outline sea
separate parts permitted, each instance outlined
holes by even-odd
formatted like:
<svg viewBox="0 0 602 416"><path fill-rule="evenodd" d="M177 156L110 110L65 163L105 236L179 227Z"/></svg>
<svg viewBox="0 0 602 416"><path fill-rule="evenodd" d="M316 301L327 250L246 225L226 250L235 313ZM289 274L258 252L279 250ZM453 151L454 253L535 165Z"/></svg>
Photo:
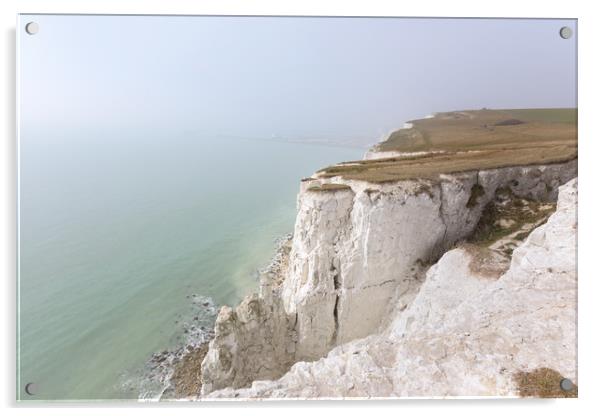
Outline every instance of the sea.
<svg viewBox="0 0 602 416"><path fill-rule="evenodd" d="M162 387L160 382L149 383L149 359L156 353L179 350L194 338L211 332L216 313L221 305L235 306L244 296L258 289L258 273L270 262L280 238L293 231L300 179L336 162L360 159L365 149L264 138L243 138L182 131L142 130L129 131L116 128L29 128L20 131L19 187L18 332L17 382L19 400L117 400L159 397ZM191 333L193 318L198 333Z"/></svg>

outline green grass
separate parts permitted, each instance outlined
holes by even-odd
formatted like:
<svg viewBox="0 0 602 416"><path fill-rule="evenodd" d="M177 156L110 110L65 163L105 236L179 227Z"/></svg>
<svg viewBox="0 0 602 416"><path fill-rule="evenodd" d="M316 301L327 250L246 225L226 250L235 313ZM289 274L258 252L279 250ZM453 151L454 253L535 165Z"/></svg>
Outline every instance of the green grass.
<svg viewBox="0 0 602 416"><path fill-rule="evenodd" d="M558 123L577 124L578 109L574 108L558 108L556 109L518 109L500 110L511 115L515 118L528 122L541 122Z"/></svg>
<svg viewBox="0 0 602 416"><path fill-rule="evenodd" d="M483 247L487 247L496 241L521 229L524 225L531 224L535 224L551 215L555 210L555 204L549 204L549 207L542 207L540 202L516 197L508 188L502 188L496 192L495 198L485 206L478 222L472 235L468 240L469 242ZM510 203L504 204L496 203L497 198L501 195L510 198ZM528 236L530 231L517 234L514 240L522 240ZM499 225L499 220L508 220L512 221L512 225L505 227Z"/></svg>

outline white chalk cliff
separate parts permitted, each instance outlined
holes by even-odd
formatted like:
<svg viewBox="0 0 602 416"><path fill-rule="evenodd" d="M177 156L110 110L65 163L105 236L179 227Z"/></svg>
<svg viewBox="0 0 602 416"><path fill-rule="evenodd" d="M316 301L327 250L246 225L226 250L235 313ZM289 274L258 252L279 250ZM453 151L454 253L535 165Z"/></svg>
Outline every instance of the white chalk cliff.
<svg viewBox="0 0 602 416"><path fill-rule="evenodd" d="M469 249L457 248L448 252L428 271L426 279L413 302L407 309L397 311L393 320L384 331L334 348L326 357L314 362L299 362L278 381L255 381L250 388L237 390L226 389L212 393L212 397L355 397L517 395L513 374L541 367L551 368L572 379L576 380L576 226L577 180L572 180L561 188L556 211L545 224L536 229L513 253L509 269L499 277L469 267L476 254Z"/></svg>
<svg viewBox="0 0 602 416"><path fill-rule="evenodd" d="M202 397L363 397L473 395L512 395L517 393L512 377L516 371L545 366L575 380L576 203L576 159L565 163L503 168L441 175L435 180L405 180L393 183L377 184L333 178L327 181L341 186L326 190L315 190L316 179L302 183L298 201L298 215L288 257L281 270L263 275L260 293L246 298L235 310L224 306L217 317L215 335L202 366ZM448 250L472 234L484 209L500 189L507 189L515 196L542 201L558 201L557 211L513 252L508 270L508 261L469 246Z"/></svg>

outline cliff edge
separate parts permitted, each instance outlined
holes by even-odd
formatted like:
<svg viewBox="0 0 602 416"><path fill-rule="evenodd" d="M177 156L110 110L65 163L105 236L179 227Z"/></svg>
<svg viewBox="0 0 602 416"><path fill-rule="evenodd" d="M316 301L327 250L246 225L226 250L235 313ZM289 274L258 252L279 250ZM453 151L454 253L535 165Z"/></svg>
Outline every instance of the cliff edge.
<svg viewBox="0 0 602 416"><path fill-rule="evenodd" d="M236 309L222 307L215 326L215 337L202 364L202 397L306 397L515 394L514 373L536 367L549 367L575 380L574 287L575 282L574 241L576 222L569 222L576 203L576 180L559 189L577 175L576 131L570 123L523 120L508 122L508 112L447 112L413 125L422 141L390 157L344 163L322 170L301 183L294 233L277 267L262 275L260 292L246 298ZM389 153L394 143L408 144L395 133L381 146ZM555 364L551 357L562 350L566 357ZM555 326L555 334L544 333Z"/></svg>

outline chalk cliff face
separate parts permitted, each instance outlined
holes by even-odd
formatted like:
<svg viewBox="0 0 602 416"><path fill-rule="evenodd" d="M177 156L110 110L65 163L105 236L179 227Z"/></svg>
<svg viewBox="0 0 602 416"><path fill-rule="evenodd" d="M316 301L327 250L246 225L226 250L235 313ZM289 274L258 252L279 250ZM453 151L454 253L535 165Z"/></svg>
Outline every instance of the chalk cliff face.
<svg viewBox="0 0 602 416"><path fill-rule="evenodd" d="M302 183L298 201L298 212L290 253L284 266L262 278L262 292L244 300L235 310L223 308L216 321L216 336L202 365L203 396L219 389L248 387L254 380L275 380L297 364L279 381L254 383L252 389L233 392L228 389L215 393L215 397L252 396L360 396L473 394L512 394L511 370L531 362L552 363L553 353L574 348L574 333L544 334L569 320L555 315L556 299L570 309L571 286L574 282L574 245L565 229L574 210L574 182L561 195L558 212L538 234L534 233L512 257L512 267L499 281L478 275L467 267L475 253L467 249L458 249L441 255L473 232L485 207L502 187L519 197L543 201L556 201L559 186L576 176L576 160L541 166L511 167L444 175L432 180L406 180L385 185L331 178L338 187L315 188L322 178ZM547 319L535 332L520 330L521 319ZM533 311L523 304L527 295L546 307ZM568 362L549 366L570 375L574 373ZM569 290L557 298L547 290L558 285ZM541 344L552 337L563 344L552 349ZM491 261L487 270L503 269L503 260ZM550 350L534 362L535 346ZM545 260L547 269L528 274ZM474 374L459 381L449 375ZM503 308L511 308L515 317L509 317ZM425 274L429 265L441 258L438 263ZM516 347L526 343L530 348Z"/></svg>
<svg viewBox="0 0 602 416"><path fill-rule="evenodd" d="M355 233L347 229L353 222L358 202L366 210L375 209L373 203L358 201L357 190L343 192L331 203L331 208L349 214L333 224L330 238L341 247L328 253L334 264L316 262L311 256L323 240L312 238L312 225L318 232L320 225L311 223L306 236L296 236L289 272L284 298L289 314L297 314L296 330L300 333L296 351L301 356L327 348L326 342L311 339L305 328L316 328L333 345L339 343L327 356L313 362L299 361L280 379L273 381L255 381L250 388L235 390L230 388L214 392L210 397L345 397L517 395L515 374L543 367L554 369L566 377L576 380L576 228L577 181L573 180L560 188L556 211L546 223L533 231L507 260L467 245L448 251L428 272L410 305L393 308L389 323L377 332L378 322L374 315L382 312L376 303L387 299L387 295L372 291L373 283L397 278L397 288L410 287L396 267L407 268L408 257L404 254L393 260L378 256L378 249L372 252L384 265L372 265L362 252L361 240L355 245L346 240ZM440 217L426 211L421 222L427 231L412 235L421 248L413 252L417 255L430 254L426 241L439 248L463 234L461 222L472 224L472 216L468 213L447 224L445 213L465 203L465 196L446 201L446 187L470 187L477 179L475 174L453 179L432 197L407 196L409 192L394 194L398 205L415 209L433 210L426 202L429 198L435 206L445 200ZM546 179L543 183L559 183L574 170L574 166L541 167L478 173L478 179L489 193L513 180L520 182L512 188L517 192L552 198L555 192L530 180L531 176ZM317 327L308 316L327 319L318 298L344 312L330 324ZM348 329L357 315L345 308L359 305L358 297L372 307L362 307L363 313L370 316L358 322L374 321L376 326L360 325L359 329ZM302 192L299 221L321 221L331 217L311 213L311 207ZM400 250L397 240L394 246L386 247L390 234L385 234L381 243L381 250L396 249L387 253L390 257ZM387 225L395 229L397 211L388 211ZM385 283L382 288L393 299L394 284ZM354 267L372 273L388 273L382 276L354 273ZM365 221L385 221L384 213L379 217L369 215ZM326 197L320 196L312 200L314 204L327 204ZM338 289L334 287L334 276L338 273L341 280ZM397 231L405 232L407 225L399 223ZM343 343L349 337L366 337ZM388 231L388 226L380 225L379 231ZM439 224L443 231L428 223ZM320 277L331 283L319 283ZM350 207L348 199L356 201Z"/></svg>
<svg viewBox="0 0 602 416"><path fill-rule="evenodd" d="M205 393L226 387L247 387L254 379L275 379L282 375L295 361L295 317L285 313L280 295L280 285L288 266L290 250L290 237L281 243L273 263L260 275L260 288L259 293L248 296L234 309L226 306L221 308L217 317L215 327L215 338L210 342L208 352L202 364L202 391Z"/></svg>
<svg viewBox="0 0 602 416"><path fill-rule="evenodd" d="M494 196L496 190L502 187L509 187L515 195L541 200L555 200L558 185L575 176L575 161L568 164L533 167L519 167L452 175L441 178L439 182L409 181L377 186L364 182L347 182L348 190L314 192L308 191L312 183L303 185L299 198L299 209L295 230L288 273L283 285L282 298L288 315L296 315L296 360L314 360L326 354L332 347L375 332L389 313L393 301L407 304L421 284L421 268L440 257L451 245L470 234L479 220L483 208ZM482 195L474 197L475 185L482 189Z"/></svg>

